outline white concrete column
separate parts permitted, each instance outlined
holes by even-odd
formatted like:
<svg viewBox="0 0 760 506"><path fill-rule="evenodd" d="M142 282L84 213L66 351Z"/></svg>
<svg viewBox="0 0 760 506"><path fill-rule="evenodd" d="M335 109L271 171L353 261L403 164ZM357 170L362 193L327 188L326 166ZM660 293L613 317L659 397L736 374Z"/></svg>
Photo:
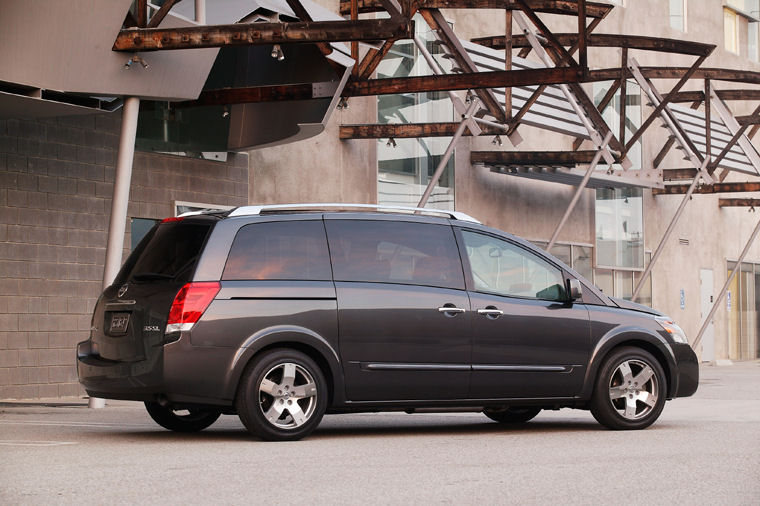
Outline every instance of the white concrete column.
<svg viewBox="0 0 760 506"><path fill-rule="evenodd" d="M206 25L206 4L205 0L195 0L195 21L199 24Z"/></svg>
<svg viewBox="0 0 760 506"><path fill-rule="evenodd" d="M129 97L125 99L122 115L122 120L112 202L103 278L103 289L111 285L121 267L130 187L140 99L135 97ZM105 399L90 397L89 402L89 408L101 408L105 406Z"/></svg>

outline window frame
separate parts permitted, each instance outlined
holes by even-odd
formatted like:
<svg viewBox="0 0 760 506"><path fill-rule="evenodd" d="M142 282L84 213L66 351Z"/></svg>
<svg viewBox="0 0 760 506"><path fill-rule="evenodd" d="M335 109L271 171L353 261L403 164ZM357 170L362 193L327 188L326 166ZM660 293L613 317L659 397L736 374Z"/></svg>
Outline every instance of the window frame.
<svg viewBox="0 0 760 506"><path fill-rule="evenodd" d="M459 250L463 268L467 290L474 292L516 299L538 301L561 303L566 303L570 302L569 295L567 289L567 279L576 279L568 273L565 269L544 255L536 247L529 244L524 244L517 240L487 231L469 227L463 227L459 226L454 228L456 238L459 245ZM463 232L467 232L490 237L507 243L516 248L524 251L538 258L557 270L560 274L562 281L562 290L563 298L551 299L518 295L477 289L475 285L472 273L472 268L466 248Z"/></svg>

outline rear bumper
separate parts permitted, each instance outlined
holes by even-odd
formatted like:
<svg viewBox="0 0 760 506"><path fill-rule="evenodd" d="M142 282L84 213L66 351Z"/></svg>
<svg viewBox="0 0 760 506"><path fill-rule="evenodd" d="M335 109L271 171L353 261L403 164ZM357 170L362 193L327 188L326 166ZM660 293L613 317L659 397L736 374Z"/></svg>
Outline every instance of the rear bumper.
<svg viewBox="0 0 760 506"><path fill-rule="evenodd" d="M88 340L78 343L77 348L77 368L79 380L84 387L88 395L102 398L143 401L155 399L164 389L162 360L160 353L155 355L152 360L144 360L136 362L120 362L103 359L93 350L92 341Z"/></svg>
<svg viewBox="0 0 760 506"><path fill-rule="evenodd" d="M677 387L674 397L687 397L692 395L697 391L699 380L699 364L697 356L690 346L685 344L674 344L672 347L678 372Z"/></svg>

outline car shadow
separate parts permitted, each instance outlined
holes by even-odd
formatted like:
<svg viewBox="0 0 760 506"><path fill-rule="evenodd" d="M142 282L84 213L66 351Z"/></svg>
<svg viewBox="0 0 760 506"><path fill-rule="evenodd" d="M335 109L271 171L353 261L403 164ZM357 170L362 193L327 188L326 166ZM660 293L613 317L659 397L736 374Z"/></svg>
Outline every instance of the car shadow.
<svg viewBox="0 0 760 506"><path fill-rule="evenodd" d="M401 422L384 420L375 421L363 420L359 422L330 420L322 423L306 440L339 439L349 437L353 438L402 437L447 437L456 436L461 437L490 435L494 436L516 434L528 434L584 432L606 430L593 421L584 421L536 420L522 424L504 424L487 421L462 422L418 421ZM147 441L205 441L210 442L233 441L258 441L241 426L237 427L228 423L226 427L210 427L200 432L192 433L181 433L158 429L149 431L133 430L113 432L112 437L128 439L134 442L137 439Z"/></svg>

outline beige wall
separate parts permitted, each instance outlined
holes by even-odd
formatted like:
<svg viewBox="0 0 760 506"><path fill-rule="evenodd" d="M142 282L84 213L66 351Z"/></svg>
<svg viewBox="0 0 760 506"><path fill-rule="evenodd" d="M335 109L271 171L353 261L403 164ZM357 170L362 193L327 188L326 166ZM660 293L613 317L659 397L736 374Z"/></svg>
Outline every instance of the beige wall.
<svg viewBox="0 0 760 506"><path fill-rule="evenodd" d="M251 202L376 202L376 140L338 140L337 129L340 123L374 123L376 119L375 99L353 99L348 110L335 112L325 133L310 141L250 153ZM689 203L653 272L653 305L676 318L692 339L697 335L701 319L699 273L700 268L713 269L715 296L726 279L726 260L738 257L760 215L747 212L746 208L718 208L718 195L697 195ZM465 138L458 144L456 152L455 199L457 210L471 214L489 225L535 240L548 240L571 198L576 187L501 175L469 163L470 150L497 150L491 143L492 136L477 139ZM689 0L686 33L669 28L668 2L661 0L626 0L626 7L616 7L597 29L598 33L619 33L673 38L716 44L717 48L702 67L722 67L760 71L760 66L747 58L723 51L723 0ZM645 248L651 252L656 249L683 196L653 196L645 190L644 203ZM503 11L469 10L444 12L460 37L467 38L504 33L505 25ZM594 190L587 190L560 236L560 241L594 244ZM517 150L570 150L573 139L524 126L519 129L525 140ZM658 119L643 137L643 164L648 169L667 138ZM630 51L641 65L690 65L696 58L649 52ZM716 356L721 359L727 355L727 317L724 300L715 316ZM589 52L590 66L598 68L620 66L620 50L591 48ZM554 32L577 31L576 19L556 16L544 16L547 23ZM684 168L689 166L679 151L674 149L659 168ZM748 261L760 262L760 244L758 240L748 255ZM730 103L736 114L748 114L750 105ZM667 92L674 82L655 81L660 92ZM716 89L736 89L736 84L712 82ZM685 89L701 89L702 80L689 83ZM685 309L680 309L680 289L685 290ZM337 1L321 2L336 11ZM653 109L644 105L642 121ZM503 151L514 149L504 137ZM740 175L728 179L743 181L748 177ZM679 244L679 239L689 239L689 246ZM754 195L736 194L721 197L746 197Z"/></svg>

